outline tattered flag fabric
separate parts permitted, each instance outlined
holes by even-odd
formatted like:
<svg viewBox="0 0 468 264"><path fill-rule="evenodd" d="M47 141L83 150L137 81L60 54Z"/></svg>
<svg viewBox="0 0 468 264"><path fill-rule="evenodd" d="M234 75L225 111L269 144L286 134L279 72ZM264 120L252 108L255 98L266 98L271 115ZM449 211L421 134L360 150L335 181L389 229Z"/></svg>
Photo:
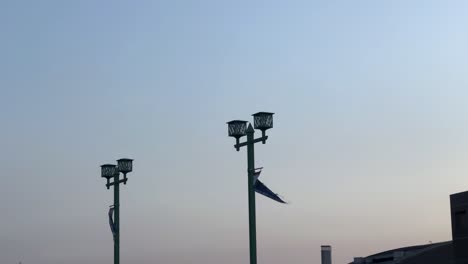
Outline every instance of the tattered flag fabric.
<svg viewBox="0 0 468 264"><path fill-rule="evenodd" d="M113 218L114 208L115 207L111 206L108 213L109 221L110 228L113 235L114 240L115 238L116 232L116 228Z"/></svg>
<svg viewBox="0 0 468 264"><path fill-rule="evenodd" d="M259 177L262 170L262 168L259 168L255 169L253 177L253 183L255 187L256 181L258 180L258 176Z"/></svg>
<svg viewBox="0 0 468 264"><path fill-rule="evenodd" d="M259 180L258 179L259 175L260 177L261 169L258 169L254 174L254 188L255 192L256 192L263 195L280 203L285 203L286 205L286 202L277 195L279 194L277 194L272 191Z"/></svg>

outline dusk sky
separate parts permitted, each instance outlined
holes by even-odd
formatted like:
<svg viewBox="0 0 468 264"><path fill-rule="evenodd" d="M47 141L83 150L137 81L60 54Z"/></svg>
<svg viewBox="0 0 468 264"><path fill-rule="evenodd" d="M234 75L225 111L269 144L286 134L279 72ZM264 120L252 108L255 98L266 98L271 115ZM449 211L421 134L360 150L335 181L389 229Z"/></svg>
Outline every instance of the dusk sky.
<svg viewBox="0 0 468 264"><path fill-rule="evenodd" d="M248 230L246 150L235 152L233 138L228 138L226 122L235 119L251 120L251 114L260 111L274 111L274 128L268 131L268 143L256 145L256 166L264 168L260 180L291 203L285 206L257 194L257 239L259 264L308 264L320 262L320 244L333 245L333 263L350 263L354 258L398 247L451 240L449 194L468 190L468 1L392 0L344 1L201 1L24 1L0 1L0 150L1 179L0 190L0 264L96 264L113 263L113 244L107 216L113 197L100 176L100 165L124 157L136 159L128 183L121 186L121 262L144 264L236 264L248 262Z"/></svg>

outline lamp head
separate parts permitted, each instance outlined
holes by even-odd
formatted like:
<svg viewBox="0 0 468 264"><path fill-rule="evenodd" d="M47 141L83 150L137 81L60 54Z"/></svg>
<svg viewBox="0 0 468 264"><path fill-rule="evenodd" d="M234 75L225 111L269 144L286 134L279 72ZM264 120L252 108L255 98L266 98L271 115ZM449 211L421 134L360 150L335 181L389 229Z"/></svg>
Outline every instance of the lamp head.
<svg viewBox="0 0 468 264"><path fill-rule="evenodd" d="M132 171L132 163L133 159L123 158L118 160L117 159L118 166L117 164L118 170L118 171L123 173L125 174Z"/></svg>
<svg viewBox="0 0 468 264"><path fill-rule="evenodd" d="M234 121L227 122L228 126L228 136L238 139L246 135L247 123L247 121L239 120L232 120Z"/></svg>
<svg viewBox="0 0 468 264"><path fill-rule="evenodd" d="M109 180L110 178L114 177L115 174L118 173L117 166L113 164L103 164L105 165L101 165L101 177L105 178Z"/></svg>
<svg viewBox="0 0 468 264"><path fill-rule="evenodd" d="M265 131L273 127L273 117L274 113L266 112L259 112L255 114L253 114L254 120L254 127L255 129L259 129L263 131Z"/></svg>

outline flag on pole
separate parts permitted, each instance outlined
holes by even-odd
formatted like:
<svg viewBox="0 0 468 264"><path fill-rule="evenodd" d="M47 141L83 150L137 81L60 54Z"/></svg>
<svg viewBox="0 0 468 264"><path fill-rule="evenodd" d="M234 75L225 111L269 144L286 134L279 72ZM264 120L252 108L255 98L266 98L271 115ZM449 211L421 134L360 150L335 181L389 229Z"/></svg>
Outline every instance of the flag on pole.
<svg viewBox="0 0 468 264"><path fill-rule="evenodd" d="M115 238L116 232L116 228L113 218L114 210L114 206L110 206L108 214L109 219L109 223L111 231L113 235L114 240Z"/></svg>
<svg viewBox="0 0 468 264"><path fill-rule="evenodd" d="M280 203L286 203L280 196L272 191L259 180L258 179L258 178L260 175L262 167L258 169L257 168L255 173L254 171L254 188L255 192L256 192L263 195Z"/></svg>

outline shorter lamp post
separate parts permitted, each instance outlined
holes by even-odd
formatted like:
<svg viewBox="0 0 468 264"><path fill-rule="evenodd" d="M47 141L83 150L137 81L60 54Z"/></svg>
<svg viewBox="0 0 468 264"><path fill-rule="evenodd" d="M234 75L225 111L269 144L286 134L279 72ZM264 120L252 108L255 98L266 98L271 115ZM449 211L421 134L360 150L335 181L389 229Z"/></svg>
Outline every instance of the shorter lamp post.
<svg viewBox="0 0 468 264"><path fill-rule="evenodd" d="M120 183L126 184L127 180L127 173L132 172L132 159L127 159L125 158L117 160L117 165L111 164L105 164L101 166L101 177L106 178L107 182L106 186L108 190L112 186L114 186L114 230L114 264L119 264L120 232L119 218L120 214L119 205L119 187ZM120 173L124 174L123 175L123 179L120 179ZM113 178L113 182L109 182L111 178Z"/></svg>
<svg viewBox="0 0 468 264"><path fill-rule="evenodd" d="M265 112L259 112L253 115L254 121L254 127L249 123L247 127L247 121L235 120L228 122L228 136L236 138L236 143L234 146L238 152L241 147L247 146L247 156L248 178L248 192L249 214L249 233L250 255L250 264L257 264L256 237L256 216L255 201L254 178L255 167L254 150L254 144L260 142L264 144L268 138L265 131L273 127L273 113ZM255 139L254 136L255 131L254 128L262 131L262 137ZM247 141L240 144L240 138L247 135Z"/></svg>

